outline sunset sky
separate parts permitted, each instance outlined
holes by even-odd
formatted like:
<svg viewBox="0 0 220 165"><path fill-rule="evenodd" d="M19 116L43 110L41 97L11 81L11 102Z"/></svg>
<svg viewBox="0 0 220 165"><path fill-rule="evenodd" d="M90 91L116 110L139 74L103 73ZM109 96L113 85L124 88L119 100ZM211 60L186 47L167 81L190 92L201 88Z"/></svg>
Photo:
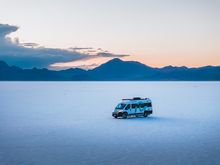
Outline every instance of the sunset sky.
<svg viewBox="0 0 220 165"><path fill-rule="evenodd" d="M115 57L121 58L124 60L132 60L139 61L148 65L158 67L169 65L180 66L184 65L189 67L209 65L220 65L220 0L0 0L0 40L0 53L1 51L0 59L5 60L12 64L20 64L29 67L36 65L36 67L61 68L76 67L91 68L96 66ZM46 63L37 62L32 64L30 61L36 60L34 55L39 53L45 58ZM32 53L34 58L27 57L28 52ZM63 54L62 57L53 59L54 56ZM51 60L47 60L47 54L50 55ZM10 38L5 38L7 32ZM8 52L12 52L13 56ZM13 44L13 49L10 48Z"/></svg>

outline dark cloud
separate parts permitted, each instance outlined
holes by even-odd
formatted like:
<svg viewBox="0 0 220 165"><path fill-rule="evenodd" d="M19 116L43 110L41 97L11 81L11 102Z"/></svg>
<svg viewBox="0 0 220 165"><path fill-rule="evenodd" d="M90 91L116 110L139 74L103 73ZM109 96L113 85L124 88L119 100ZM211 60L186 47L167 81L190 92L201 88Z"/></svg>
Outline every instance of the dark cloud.
<svg viewBox="0 0 220 165"><path fill-rule="evenodd" d="M13 26L6 24L0 24L0 36L3 37L4 37L8 34L17 30L19 28L17 26Z"/></svg>
<svg viewBox="0 0 220 165"><path fill-rule="evenodd" d="M72 47L68 49L75 50L89 50L94 48L91 47Z"/></svg>
<svg viewBox="0 0 220 165"><path fill-rule="evenodd" d="M117 58L121 58L129 56L129 55L116 54L103 52L98 52L96 50L92 51L92 50L86 53L88 53L92 52L92 53L96 52L94 55L90 55L82 59L81 60L81 61L85 61L97 58L110 58L108 59Z"/></svg>
<svg viewBox="0 0 220 165"><path fill-rule="evenodd" d="M9 40L11 39L6 37L6 36L11 33L17 30L18 28L17 26L13 26L6 24L0 24L0 53L2 53L2 50L10 49L15 46L14 45L10 43L13 41Z"/></svg>
<svg viewBox="0 0 220 165"><path fill-rule="evenodd" d="M30 47L38 47L40 45L36 43L22 43L23 46Z"/></svg>
<svg viewBox="0 0 220 165"><path fill-rule="evenodd" d="M99 57L119 57L117 58L124 57L128 56L130 55L116 54L104 52L100 52L99 54L98 52L96 56Z"/></svg>
<svg viewBox="0 0 220 165"><path fill-rule="evenodd" d="M12 41L7 35L18 30L18 28L19 27L6 24L0 24L0 60L6 61L9 65L13 65L25 68L39 67L38 68L48 67L52 64L57 63L61 63L70 62L74 61L87 59L91 58L106 57L123 57L127 55L118 55L109 53L101 52L97 52L93 55L90 54L86 52L80 52L80 50L93 50L93 48L89 47L82 47L84 48L76 47L68 49L64 49L52 48L39 47L38 44L34 43L19 43L18 39L15 40L17 41Z"/></svg>
<svg viewBox="0 0 220 165"><path fill-rule="evenodd" d="M82 54L78 52L70 51L62 49L47 48L41 47L37 47L36 49L37 44L33 43L25 43L21 44L12 42L10 39L5 36L9 34L16 31L18 28L17 26L13 26L6 24L0 24L0 60L4 60L5 61L10 65L14 65L19 66L25 68L40 67L38 68L47 67L51 64L58 62L67 62L71 61L78 60L85 58L90 55L84 54Z"/></svg>

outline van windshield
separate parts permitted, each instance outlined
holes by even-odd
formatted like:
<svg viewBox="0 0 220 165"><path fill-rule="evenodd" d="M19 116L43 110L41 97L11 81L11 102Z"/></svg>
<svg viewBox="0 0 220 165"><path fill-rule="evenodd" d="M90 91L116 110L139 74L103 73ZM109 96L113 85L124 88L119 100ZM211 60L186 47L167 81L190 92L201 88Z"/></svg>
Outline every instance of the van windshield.
<svg viewBox="0 0 220 165"><path fill-rule="evenodd" d="M116 108L117 109L125 109L123 108L127 105L125 104L121 103L117 105Z"/></svg>

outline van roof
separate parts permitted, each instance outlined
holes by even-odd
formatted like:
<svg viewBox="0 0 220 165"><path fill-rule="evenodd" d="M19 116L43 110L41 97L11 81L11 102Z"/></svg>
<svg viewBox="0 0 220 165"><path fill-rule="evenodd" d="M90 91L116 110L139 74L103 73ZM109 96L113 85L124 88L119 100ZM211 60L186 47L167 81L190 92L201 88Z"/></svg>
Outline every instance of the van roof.
<svg viewBox="0 0 220 165"><path fill-rule="evenodd" d="M145 98L135 97L131 99L122 99L122 102L125 103L129 104L129 103L133 104L131 103L138 103L145 102L143 103L150 102L152 101L148 98Z"/></svg>

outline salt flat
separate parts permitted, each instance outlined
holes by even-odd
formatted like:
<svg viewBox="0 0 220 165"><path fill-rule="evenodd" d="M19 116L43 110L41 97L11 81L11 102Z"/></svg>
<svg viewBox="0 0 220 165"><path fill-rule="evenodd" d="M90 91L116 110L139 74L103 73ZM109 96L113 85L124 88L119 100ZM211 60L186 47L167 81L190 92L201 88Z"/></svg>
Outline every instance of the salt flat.
<svg viewBox="0 0 220 165"><path fill-rule="evenodd" d="M0 165L69 165L98 164L102 165L119 164L135 165L138 164L150 164L174 165L199 164L216 165L220 163L220 82L0 82ZM123 98L135 97L134 96L148 97L152 98L154 114L147 118L114 119L110 114L118 102Z"/></svg>

